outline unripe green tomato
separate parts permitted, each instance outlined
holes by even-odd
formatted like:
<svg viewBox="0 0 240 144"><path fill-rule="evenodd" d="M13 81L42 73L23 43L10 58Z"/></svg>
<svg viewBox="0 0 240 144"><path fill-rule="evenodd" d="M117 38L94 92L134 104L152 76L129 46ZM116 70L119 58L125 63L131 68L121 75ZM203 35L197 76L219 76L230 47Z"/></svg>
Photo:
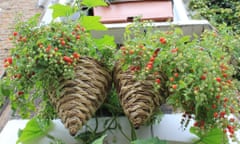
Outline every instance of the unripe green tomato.
<svg viewBox="0 0 240 144"><path fill-rule="evenodd" d="M228 85L224 85L223 88L224 89L228 89Z"/></svg>
<svg viewBox="0 0 240 144"><path fill-rule="evenodd" d="M198 90L194 90L194 94L197 95L198 95L199 91L198 93Z"/></svg>
<svg viewBox="0 0 240 144"><path fill-rule="evenodd" d="M183 64L184 67L188 67L188 64L186 63Z"/></svg>
<svg viewBox="0 0 240 144"><path fill-rule="evenodd" d="M221 84L218 82L216 82L216 86L220 86ZM216 81L215 78L214 80Z"/></svg>

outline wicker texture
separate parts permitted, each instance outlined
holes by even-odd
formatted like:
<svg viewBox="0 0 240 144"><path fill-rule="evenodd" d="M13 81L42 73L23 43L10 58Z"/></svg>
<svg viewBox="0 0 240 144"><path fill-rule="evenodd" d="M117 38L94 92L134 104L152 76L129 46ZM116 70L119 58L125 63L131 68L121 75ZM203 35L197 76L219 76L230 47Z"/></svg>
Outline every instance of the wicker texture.
<svg viewBox="0 0 240 144"><path fill-rule="evenodd" d="M55 107L58 114L65 126L65 127L69 129L69 133L74 136L89 119L94 115L96 111L101 105L105 99L109 89L110 89L112 80L111 73L95 60L88 58L80 58L78 63L76 67L76 74L74 80L67 80L61 81L61 88L60 95L56 98L56 91L49 94L52 102Z"/></svg>
<svg viewBox="0 0 240 144"><path fill-rule="evenodd" d="M132 78L134 74L129 71L123 72L120 67L121 66L117 65L114 69L113 75L114 83L116 87L121 104L123 108L125 114L131 122L135 128L137 128L146 123L152 115L155 110L159 108L159 107L164 101L165 100L164 95L164 90L159 89L159 91L154 90L154 83L156 79L156 77L150 76L145 80L141 81L138 81Z"/></svg>

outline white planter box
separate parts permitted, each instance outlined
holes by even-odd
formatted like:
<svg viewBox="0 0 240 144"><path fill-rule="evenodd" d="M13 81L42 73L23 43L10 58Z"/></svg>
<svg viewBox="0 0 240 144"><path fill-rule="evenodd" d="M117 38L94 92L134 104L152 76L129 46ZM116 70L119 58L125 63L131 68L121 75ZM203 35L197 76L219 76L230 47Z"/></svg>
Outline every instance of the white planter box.
<svg viewBox="0 0 240 144"><path fill-rule="evenodd" d="M191 143L191 140L197 137L187 132L189 130L183 131L180 124L181 114L167 114L162 117L161 122L152 126L142 127L136 131L137 137L140 139L148 138L157 136L163 140L169 141L170 144L176 144ZM0 142L4 144L15 144L18 138L18 130L24 128L28 120L10 120L6 125L0 135ZM54 127L49 133L57 138L61 139L67 144L75 144L78 142L74 138L69 135L68 130L64 128L63 124L58 120L54 120ZM107 139L108 143L113 144L129 144L129 141L121 133L119 129L107 131ZM131 129L128 121L125 117L121 117L117 120L121 123L122 130L129 138L131 134ZM46 138L41 138L33 142L36 144L48 144L50 141ZM99 118L99 125L98 130L103 129L103 121L110 118ZM95 127L95 119L91 119L87 124L93 128ZM86 131L86 127L83 127L82 132Z"/></svg>
<svg viewBox="0 0 240 144"><path fill-rule="evenodd" d="M154 25L156 28L162 31L172 30L172 25L173 25L182 29L183 33L186 35L190 35L195 34L199 35L205 30L212 30L213 28L208 21L204 20L190 20L188 21L184 21L166 22L155 22ZM122 44L123 40L123 35L125 31L126 26L130 24L131 23L119 23L117 24L105 24L105 26L109 29L106 31L93 31L92 33L95 37L99 38L105 34L112 35L115 37L115 42L119 44Z"/></svg>
<svg viewBox="0 0 240 144"><path fill-rule="evenodd" d="M155 137L157 137L162 140L166 140L170 144L191 144L193 140L198 138L189 132L189 128L194 123L191 120L189 127L187 127L185 131L181 128L180 122L182 114L165 114L162 118L161 122L152 126L142 127L136 131L137 137L140 139ZM3 130L0 134L0 144L15 144L18 138L18 130L24 128L28 120L10 120L6 125ZM69 135L68 130L64 128L63 124L58 120L54 120L54 128L48 133L53 136L62 140L67 144L82 144L78 142L74 138ZM107 136L106 141L110 144L129 144L129 141L121 133L119 129L107 131ZM131 129L128 120L124 117L120 117L118 120L122 128L122 130L129 138L131 134ZM49 144L50 140L44 137L34 141L34 144ZM103 118L99 118L99 124L98 131L101 131L103 127L103 122L109 118L105 117ZM95 128L95 119L91 119L88 123L89 127ZM83 127L82 132L86 131L86 127ZM238 144L235 142L229 142L229 144ZM237 131L239 138L240 136L240 131Z"/></svg>

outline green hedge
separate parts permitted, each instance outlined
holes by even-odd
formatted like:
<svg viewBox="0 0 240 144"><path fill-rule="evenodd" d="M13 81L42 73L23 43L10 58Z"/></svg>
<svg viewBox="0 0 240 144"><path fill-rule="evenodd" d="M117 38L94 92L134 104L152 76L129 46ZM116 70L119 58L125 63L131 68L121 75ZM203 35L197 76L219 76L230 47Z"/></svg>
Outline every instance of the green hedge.
<svg viewBox="0 0 240 144"><path fill-rule="evenodd" d="M198 17L196 18L202 17L206 18L208 20L216 26L217 26L220 24L226 23L229 26L238 34L240 34L240 1L238 0L190 0L189 6L190 10L194 11L195 13L193 17Z"/></svg>

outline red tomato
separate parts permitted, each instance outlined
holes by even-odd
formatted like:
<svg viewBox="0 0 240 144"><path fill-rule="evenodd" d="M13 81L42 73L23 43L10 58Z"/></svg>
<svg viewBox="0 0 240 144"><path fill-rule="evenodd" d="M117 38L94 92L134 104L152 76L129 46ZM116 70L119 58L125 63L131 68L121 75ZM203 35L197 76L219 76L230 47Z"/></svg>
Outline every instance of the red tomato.
<svg viewBox="0 0 240 144"><path fill-rule="evenodd" d="M172 87L173 89L177 89L177 85L175 84L173 84Z"/></svg>
<svg viewBox="0 0 240 144"><path fill-rule="evenodd" d="M156 59L153 57L151 57L150 60L152 62Z"/></svg>
<svg viewBox="0 0 240 144"><path fill-rule="evenodd" d="M63 46L67 43L63 40L61 42L62 47Z"/></svg>
<svg viewBox="0 0 240 144"><path fill-rule="evenodd" d="M201 80L205 80L206 79L206 75L202 75L201 78Z"/></svg>
<svg viewBox="0 0 240 144"><path fill-rule="evenodd" d="M73 61L70 57L66 56L64 56L63 59L64 61L71 64Z"/></svg>
<svg viewBox="0 0 240 144"><path fill-rule="evenodd" d="M74 52L73 55L74 58L78 59L80 56L81 55L76 52Z"/></svg>
<svg viewBox="0 0 240 144"><path fill-rule="evenodd" d="M218 78L217 76L216 81L221 82L221 78L219 76Z"/></svg>
<svg viewBox="0 0 240 144"><path fill-rule="evenodd" d="M134 50L129 50L129 54L134 54Z"/></svg>
<svg viewBox="0 0 240 144"><path fill-rule="evenodd" d="M19 96L24 94L24 92L23 91L19 91L18 94Z"/></svg>
<svg viewBox="0 0 240 144"><path fill-rule="evenodd" d="M76 39L80 39L80 35L78 35L77 34Z"/></svg>
<svg viewBox="0 0 240 144"><path fill-rule="evenodd" d="M173 82L175 80L173 79L175 78L171 77L169 78L170 82Z"/></svg>
<svg viewBox="0 0 240 144"><path fill-rule="evenodd" d="M160 84L161 80L160 79L156 79L156 83Z"/></svg>
<svg viewBox="0 0 240 144"><path fill-rule="evenodd" d="M18 32L13 32L13 36L17 36L18 34Z"/></svg>
<svg viewBox="0 0 240 144"><path fill-rule="evenodd" d="M178 73L174 73L174 76L177 77L180 75Z"/></svg>
<svg viewBox="0 0 240 144"><path fill-rule="evenodd" d="M166 44L166 39L164 37L160 37L159 41L160 41L161 44Z"/></svg>
<svg viewBox="0 0 240 144"><path fill-rule="evenodd" d="M4 63L12 64L12 57L7 57L9 58L4 59Z"/></svg>
<svg viewBox="0 0 240 144"><path fill-rule="evenodd" d="M172 53L176 53L178 50L178 48L175 48L171 50Z"/></svg>
<svg viewBox="0 0 240 144"><path fill-rule="evenodd" d="M148 70L152 69L153 65L152 64L148 64L147 67Z"/></svg>

